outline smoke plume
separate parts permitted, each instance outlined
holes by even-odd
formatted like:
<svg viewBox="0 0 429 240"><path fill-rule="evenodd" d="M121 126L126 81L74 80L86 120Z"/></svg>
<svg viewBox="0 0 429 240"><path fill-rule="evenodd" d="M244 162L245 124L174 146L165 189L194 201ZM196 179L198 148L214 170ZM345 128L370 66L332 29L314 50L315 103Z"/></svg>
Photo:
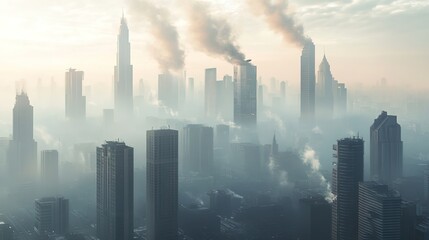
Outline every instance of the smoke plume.
<svg viewBox="0 0 429 240"><path fill-rule="evenodd" d="M217 18L212 15L206 4L189 0L185 0L180 2L183 3L186 14L189 21L189 34L195 46L201 51L208 52L209 54L224 57L229 62L235 64L240 64L245 62L245 55L240 51L240 47L236 44L232 32L231 27L225 19Z"/></svg>
<svg viewBox="0 0 429 240"><path fill-rule="evenodd" d="M130 9L132 16L136 19L144 20L149 22L149 28L150 32L155 39L155 42L151 48L152 54L157 61L162 71L165 73L169 72L170 70L177 71L182 69L184 65L184 52L181 48L179 42L179 38L176 26L172 24L169 11L167 9L154 5L147 0L128 0Z"/></svg>
<svg viewBox="0 0 429 240"><path fill-rule="evenodd" d="M303 26L295 21L294 17L288 13L288 9L289 5L287 0L248 0L249 5L252 9L254 13L260 16L263 16L268 24L272 30L281 34L286 41L291 42L302 48L309 39L305 35Z"/></svg>
<svg viewBox="0 0 429 240"><path fill-rule="evenodd" d="M326 200L331 203L335 200L335 196L332 192L331 186L329 182L328 183L326 179L320 172L320 162L315 152L311 147L307 146L306 147L302 155L302 159L303 163L311 168L311 173L320 180L320 186L324 188L325 190L324 195Z"/></svg>

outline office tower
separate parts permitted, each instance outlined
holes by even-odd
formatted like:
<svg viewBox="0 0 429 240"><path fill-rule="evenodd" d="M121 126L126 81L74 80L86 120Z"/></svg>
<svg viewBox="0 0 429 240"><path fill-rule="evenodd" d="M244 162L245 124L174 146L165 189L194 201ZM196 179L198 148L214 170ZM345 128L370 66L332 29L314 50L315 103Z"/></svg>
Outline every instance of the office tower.
<svg viewBox="0 0 429 240"><path fill-rule="evenodd" d="M39 235L49 234L53 232L57 234L63 235L69 233L69 200L62 197L46 197L48 198L35 199L35 229Z"/></svg>
<svg viewBox="0 0 429 240"><path fill-rule="evenodd" d="M9 173L10 179L9 184L17 186L28 186L33 185L37 177L37 144L33 138L33 106L30 105L30 101L26 93L22 92L16 95L16 101L13 110L13 135L9 145L8 156ZM30 191L33 190L31 187Z"/></svg>
<svg viewBox="0 0 429 240"><path fill-rule="evenodd" d="M213 140L214 139L213 132L213 128L197 124L189 124L183 128L183 134L182 138L183 142L183 168L185 172L193 172L205 175L209 175L212 176L214 172L213 159L213 151L214 147Z"/></svg>
<svg viewBox="0 0 429 240"><path fill-rule="evenodd" d="M166 73L167 74L159 74L158 77L158 99L162 107L166 108L168 108L163 110L177 110L178 106L178 83L176 78L170 74Z"/></svg>
<svg viewBox="0 0 429 240"><path fill-rule="evenodd" d="M401 238L399 239L415 239L415 230L417 223L416 205L415 203L403 201L401 205Z"/></svg>
<svg viewBox="0 0 429 240"><path fill-rule="evenodd" d="M257 73L257 67L251 64L249 59L239 65L234 67L234 121L236 125L247 127L252 127L256 126L257 118L257 79L256 81Z"/></svg>
<svg viewBox="0 0 429 240"><path fill-rule="evenodd" d="M301 121L304 123L311 123L314 121L315 113L315 47L312 41L310 40L305 43L305 45L302 51L301 60Z"/></svg>
<svg viewBox="0 0 429 240"><path fill-rule="evenodd" d="M233 116L233 84L232 77L228 75L225 75L222 80L216 82L216 111L217 117L222 119L226 121L231 121Z"/></svg>
<svg viewBox="0 0 429 240"><path fill-rule="evenodd" d="M212 118L216 117L216 89L217 75L216 68L210 68L205 70L205 86L204 84L205 90L205 113L206 117L210 117Z"/></svg>
<svg viewBox="0 0 429 240"><path fill-rule="evenodd" d="M363 167L364 163L363 159L364 151L364 140L355 137L338 140L337 144L333 147L335 151L334 155L337 159L333 166L332 179L332 193L336 196L332 204L332 240L356 240L358 233L358 183L363 181Z"/></svg>
<svg viewBox="0 0 429 240"><path fill-rule="evenodd" d="M125 116L133 114L133 67L130 61L130 52L129 31L125 17L122 15L119 32L117 39L117 44L116 65L114 68L114 108L117 116L121 118Z"/></svg>
<svg viewBox="0 0 429 240"><path fill-rule="evenodd" d="M391 190L389 190L387 185L379 184L375 182L361 182L359 185L359 210L358 233L358 240L365 240L369 239L374 240L400 240L401 230L401 198L398 192Z"/></svg>
<svg viewBox="0 0 429 240"><path fill-rule="evenodd" d="M298 239L305 240L315 240L324 239L328 240L331 239L331 205L325 200L323 196L311 196L299 200L300 214L301 219L300 238Z"/></svg>
<svg viewBox="0 0 429 240"><path fill-rule="evenodd" d="M280 94L283 101L283 103L286 99L286 83L285 81L281 81L280 86Z"/></svg>
<svg viewBox="0 0 429 240"><path fill-rule="evenodd" d="M178 228L178 130L162 129L160 130L151 130L147 131L147 169L147 209L146 213L147 231L147 240L176 240Z"/></svg>
<svg viewBox="0 0 429 240"><path fill-rule="evenodd" d="M58 188L59 177L58 170L58 151L56 150L43 150L41 153L41 182L44 194L53 194L53 195L57 194Z"/></svg>
<svg viewBox="0 0 429 240"><path fill-rule="evenodd" d="M397 179L402 177L403 155L403 143L401 139L401 127L397 122L397 116L389 115L384 110L374 122L370 129L370 169L371 179L386 184L390 185Z"/></svg>
<svg viewBox="0 0 429 240"><path fill-rule="evenodd" d="M84 71L77 71L71 68L65 73L65 109L66 117L73 120L80 119L84 119L86 114L86 97L82 93L82 83L84 76Z"/></svg>
<svg viewBox="0 0 429 240"><path fill-rule="evenodd" d="M5 240L14 240L14 233L12 227L8 224L2 221L0 221L0 239Z"/></svg>
<svg viewBox="0 0 429 240"><path fill-rule="evenodd" d="M133 217L134 179L133 175L134 169L134 157L133 148L128 146L124 142L108 141L96 149L97 153L97 193L96 197L97 207L97 237L101 240L133 240Z"/></svg>
<svg viewBox="0 0 429 240"><path fill-rule="evenodd" d="M334 102L333 83L333 79L332 74L330 69L330 65L327 60L325 54L322 61L319 66L316 89L317 107L317 113L320 117L327 118L332 118L334 109Z"/></svg>
<svg viewBox="0 0 429 240"><path fill-rule="evenodd" d="M336 81L334 81L336 87L334 90L334 108L336 115L340 116L345 114L347 111L347 89L344 83L339 83ZM336 90L336 94L335 92Z"/></svg>

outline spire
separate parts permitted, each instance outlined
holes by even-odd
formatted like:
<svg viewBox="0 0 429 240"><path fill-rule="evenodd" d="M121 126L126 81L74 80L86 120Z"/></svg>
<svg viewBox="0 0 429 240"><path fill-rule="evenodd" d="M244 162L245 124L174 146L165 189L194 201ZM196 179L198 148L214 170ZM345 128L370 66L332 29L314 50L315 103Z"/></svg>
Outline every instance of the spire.
<svg viewBox="0 0 429 240"><path fill-rule="evenodd" d="M278 154L278 145L276 140L276 136L274 133L271 149L271 155L273 156L277 156Z"/></svg>

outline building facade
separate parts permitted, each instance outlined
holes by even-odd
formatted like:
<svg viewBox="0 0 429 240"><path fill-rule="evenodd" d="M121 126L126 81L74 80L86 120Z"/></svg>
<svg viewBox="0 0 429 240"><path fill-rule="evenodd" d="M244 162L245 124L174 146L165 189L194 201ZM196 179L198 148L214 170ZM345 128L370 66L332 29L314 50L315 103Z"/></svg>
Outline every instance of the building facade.
<svg viewBox="0 0 429 240"><path fill-rule="evenodd" d="M84 119L86 115L86 98L82 92L82 87L84 76L84 71L78 71L75 69L70 68L65 74L65 113L67 118L73 120L80 119Z"/></svg>
<svg viewBox="0 0 429 240"><path fill-rule="evenodd" d="M301 122L307 124L313 122L315 117L315 86L316 82L315 75L315 46L311 40L310 40L305 43L301 56L301 98L300 104L301 116Z"/></svg>
<svg viewBox="0 0 429 240"><path fill-rule="evenodd" d="M45 198L35 199L35 229L38 234L41 235L49 234L53 232L60 235L66 235L69 231L69 200L62 197L49 197Z"/></svg>
<svg viewBox="0 0 429 240"><path fill-rule="evenodd" d="M235 124L245 127L252 127L256 126L257 120L257 67L251 64L249 60L239 65L234 67L234 120Z"/></svg>

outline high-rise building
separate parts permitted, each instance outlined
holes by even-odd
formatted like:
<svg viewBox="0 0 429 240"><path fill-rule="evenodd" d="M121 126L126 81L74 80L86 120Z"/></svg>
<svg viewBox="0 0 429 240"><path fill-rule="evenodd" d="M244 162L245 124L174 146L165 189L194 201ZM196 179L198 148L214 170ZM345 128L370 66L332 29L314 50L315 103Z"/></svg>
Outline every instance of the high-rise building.
<svg viewBox="0 0 429 240"><path fill-rule="evenodd" d="M249 59L248 61L242 63L238 66L234 66L234 121L237 125L247 127L252 127L256 126L257 120L257 67L251 64Z"/></svg>
<svg viewBox="0 0 429 240"><path fill-rule="evenodd" d="M44 194L48 194L53 195L57 194L58 188L59 177L58 168L58 151L56 150L43 150L41 153L41 182Z"/></svg>
<svg viewBox="0 0 429 240"><path fill-rule="evenodd" d="M97 205L97 237L101 240L133 240L133 213L134 209L133 204L134 192L134 157L133 148L128 146L124 142L109 141L97 148L97 193L96 197Z"/></svg>
<svg viewBox="0 0 429 240"><path fill-rule="evenodd" d="M14 240L14 232L11 226L8 224L2 221L0 221L0 239L5 240Z"/></svg>
<svg viewBox="0 0 429 240"><path fill-rule="evenodd" d="M147 138L146 142L147 146L147 198L146 205L147 209L146 213L147 231L147 240L177 240L178 224L178 130L162 129L160 130L151 130L147 131Z"/></svg>
<svg viewBox="0 0 429 240"><path fill-rule="evenodd" d="M401 127L397 122L397 116L389 115L384 110L374 122L370 129L370 167L371 179L386 184L391 185L393 181L402 177L403 155L403 143L401 139Z"/></svg>
<svg viewBox="0 0 429 240"><path fill-rule="evenodd" d="M345 83L338 83L338 81L334 80L333 82L334 90L333 88L334 94L334 111L337 116L341 116L344 115L347 111L347 102L348 104L347 97L347 89L345 85Z"/></svg>
<svg viewBox="0 0 429 240"><path fill-rule="evenodd" d="M398 192L391 190L389 190L387 185L379 184L375 182L361 182L359 185L359 210L358 233L358 240L400 240L401 232L401 198Z"/></svg>
<svg viewBox="0 0 429 240"><path fill-rule="evenodd" d="M324 239L328 240L331 239L331 205L321 196L311 196L299 200L301 223L301 233L299 239L306 240L315 240Z"/></svg>
<svg viewBox="0 0 429 240"><path fill-rule="evenodd" d="M57 234L63 235L69 233L69 200L62 197L46 197L48 198L35 199L35 216L36 220L35 224L35 228L39 235L49 234L53 232Z"/></svg>
<svg viewBox="0 0 429 240"><path fill-rule="evenodd" d="M230 121L232 120L233 112L233 84L232 77L228 75L225 75L222 80L216 82L216 118L220 117L222 119L226 121Z"/></svg>
<svg viewBox="0 0 429 240"><path fill-rule="evenodd" d="M317 82L316 88L317 108L317 112L318 116L325 118L332 118L334 109L334 104L333 81L333 77L330 69L330 65L327 60L325 54L323 59L319 66Z"/></svg>
<svg viewBox="0 0 429 240"><path fill-rule="evenodd" d="M170 112L170 110L177 110L178 106L178 82L176 78L170 74L166 73L167 74L159 74L158 77L158 99L162 107L168 109L164 109L165 111Z"/></svg>
<svg viewBox="0 0 429 240"><path fill-rule="evenodd" d="M315 46L311 40L306 42L302 51L301 60L301 121L304 123L313 123L315 116Z"/></svg>
<svg viewBox="0 0 429 240"><path fill-rule="evenodd" d="M217 79L217 75L216 68L210 68L205 70L205 86L204 84L205 90L205 113L206 117L210 117L212 118L216 117L216 109L217 85L216 87Z"/></svg>
<svg viewBox="0 0 429 240"><path fill-rule="evenodd" d="M16 95L16 101L13 110L13 135L9 145L8 156L8 160L10 181L9 181L12 186L30 186L37 180L37 144L33 138L33 108L26 93L22 92Z"/></svg>
<svg viewBox="0 0 429 240"><path fill-rule="evenodd" d="M130 52L129 31L126 20L124 16L122 16L120 26L119 33L117 39L117 44L116 65L114 68L114 107L116 116L120 117L125 115L129 115L133 113L133 67L130 60L131 56Z"/></svg>
<svg viewBox="0 0 429 240"><path fill-rule="evenodd" d="M84 77L84 71L77 71L71 68L65 73L65 113L67 118L75 120L76 119L84 119L86 114L86 98L82 92L82 84Z"/></svg>
<svg viewBox="0 0 429 240"><path fill-rule="evenodd" d="M363 169L364 163L363 159L364 151L364 142L362 139L353 137L338 140L337 145L333 145L335 151L334 155L337 159L333 166L332 179L332 193L334 194L335 198L332 204L332 240L356 240L358 235L358 194L359 192L358 183L363 181Z"/></svg>
<svg viewBox="0 0 429 240"><path fill-rule="evenodd" d="M213 133L213 128L204 126L199 124L189 124L183 128L182 140L183 146L183 168L185 172L193 172L212 176L214 172L213 161L214 138Z"/></svg>
<svg viewBox="0 0 429 240"><path fill-rule="evenodd" d="M417 220L416 203L403 201L401 205L401 238L399 239L415 239L415 235L416 233L415 229L417 224Z"/></svg>

